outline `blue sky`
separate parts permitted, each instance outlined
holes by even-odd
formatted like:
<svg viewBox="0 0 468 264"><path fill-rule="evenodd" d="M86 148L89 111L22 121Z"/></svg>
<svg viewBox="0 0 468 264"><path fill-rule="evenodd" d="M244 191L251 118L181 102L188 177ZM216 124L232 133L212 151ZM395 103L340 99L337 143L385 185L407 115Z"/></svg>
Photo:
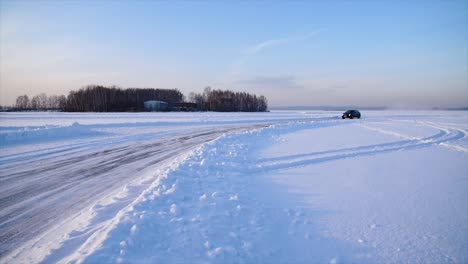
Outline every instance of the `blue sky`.
<svg viewBox="0 0 468 264"><path fill-rule="evenodd" d="M256 2L238 1L180 1L10 1L0 0L0 104L12 104L19 94L33 95L42 92L50 94L64 94L88 84L116 85L126 87L178 88L187 95L191 91L202 91L204 87L252 92L266 95L272 107L291 106L345 105L407 107L468 107L468 1L260 1Z"/></svg>

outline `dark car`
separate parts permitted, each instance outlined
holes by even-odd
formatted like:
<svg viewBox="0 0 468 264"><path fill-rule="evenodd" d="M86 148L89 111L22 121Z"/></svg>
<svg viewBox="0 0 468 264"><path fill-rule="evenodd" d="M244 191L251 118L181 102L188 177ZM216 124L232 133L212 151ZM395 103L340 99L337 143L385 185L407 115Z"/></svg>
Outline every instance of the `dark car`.
<svg viewBox="0 0 468 264"><path fill-rule="evenodd" d="M342 119L348 118L352 119L354 118L358 118L358 120L361 116L360 112L356 110L349 110L344 113L343 112Z"/></svg>

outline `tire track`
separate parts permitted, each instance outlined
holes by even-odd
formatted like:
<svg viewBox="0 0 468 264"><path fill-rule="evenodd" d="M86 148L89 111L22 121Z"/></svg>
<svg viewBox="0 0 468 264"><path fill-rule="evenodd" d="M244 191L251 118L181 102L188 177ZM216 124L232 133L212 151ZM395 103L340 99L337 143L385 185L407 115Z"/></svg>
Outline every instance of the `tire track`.
<svg viewBox="0 0 468 264"><path fill-rule="evenodd" d="M374 131L401 137L406 138L403 140L380 144L369 145L356 147L331 150L301 154L291 155L261 160L257 160L251 167L254 173L265 172L299 167L350 158L354 158L364 156L371 156L385 153L415 149L437 145L446 146L449 142L458 140L466 137L466 133L461 130L444 128L437 126L431 124L431 127L438 129L438 132L428 137L422 138L413 137L387 130L367 126L360 123L358 126ZM455 149L455 150L468 151L465 149Z"/></svg>
<svg viewBox="0 0 468 264"><path fill-rule="evenodd" d="M27 159L15 164L14 168L6 167L0 168L0 259L25 243L31 240L77 213L91 206L101 197L105 197L142 176L144 172L185 153L226 133L240 132L265 127L270 124L259 124L230 127L224 127L187 131L177 136L121 144L90 153L55 156L53 151L51 157L43 156L38 160L31 160Z"/></svg>

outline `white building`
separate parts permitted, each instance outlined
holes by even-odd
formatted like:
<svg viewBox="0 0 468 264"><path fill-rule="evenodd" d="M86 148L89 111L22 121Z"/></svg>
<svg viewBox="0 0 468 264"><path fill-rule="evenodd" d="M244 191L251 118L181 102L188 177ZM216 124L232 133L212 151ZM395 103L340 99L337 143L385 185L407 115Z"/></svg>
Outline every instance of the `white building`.
<svg viewBox="0 0 468 264"><path fill-rule="evenodd" d="M144 104L144 108L149 111L163 111L167 109L168 107L168 103L161 101L152 100L150 101L145 101Z"/></svg>

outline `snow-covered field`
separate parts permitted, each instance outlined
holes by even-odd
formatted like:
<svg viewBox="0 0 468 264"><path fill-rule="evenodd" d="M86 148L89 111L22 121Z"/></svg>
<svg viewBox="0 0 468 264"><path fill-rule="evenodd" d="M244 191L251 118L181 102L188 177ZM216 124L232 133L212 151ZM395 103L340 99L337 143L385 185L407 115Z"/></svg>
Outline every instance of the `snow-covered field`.
<svg viewBox="0 0 468 264"><path fill-rule="evenodd" d="M99 263L422 263L468 263L468 112L443 111L364 111L361 120L341 120L339 112L307 111L274 111L270 113L89 113L0 113L0 263L72 262Z"/></svg>

